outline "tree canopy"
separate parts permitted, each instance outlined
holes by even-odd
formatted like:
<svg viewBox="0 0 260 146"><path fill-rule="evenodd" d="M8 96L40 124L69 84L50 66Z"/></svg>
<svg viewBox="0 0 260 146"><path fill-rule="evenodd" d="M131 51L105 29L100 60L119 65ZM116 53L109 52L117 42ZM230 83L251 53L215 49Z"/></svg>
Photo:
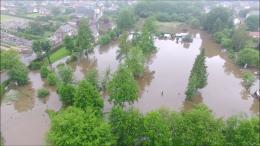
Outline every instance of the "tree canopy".
<svg viewBox="0 0 260 146"><path fill-rule="evenodd" d="M94 38L90 29L88 21L85 19L81 19L80 22L78 31L77 40L76 42L79 52L83 52L83 50L86 50L86 53L90 53L93 49Z"/></svg>
<svg viewBox="0 0 260 146"><path fill-rule="evenodd" d="M225 28L230 28L228 27L232 26L233 19L232 18L232 13L228 8L218 7L213 9L205 16L204 22L203 20L203 25L204 29L208 31L209 32L214 33L220 31L221 31Z"/></svg>
<svg viewBox="0 0 260 146"><path fill-rule="evenodd" d="M252 31L257 31L259 28L259 23L260 25L259 20L260 22L259 17L259 15L252 15L248 17L247 16L246 23L246 24L249 30Z"/></svg>
<svg viewBox="0 0 260 146"><path fill-rule="evenodd" d="M120 11L117 19L117 25L118 29L122 31L123 30L128 30L134 26L134 23L135 21L133 12L129 9L124 9Z"/></svg>
<svg viewBox="0 0 260 146"><path fill-rule="evenodd" d="M138 98L138 86L136 81L135 81L133 76L131 72L126 68L121 66L113 76L111 80L112 81L109 81L108 85L109 101L111 101L116 105L124 105L125 102L132 103Z"/></svg>
<svg viewBox="0 0 260 146"><path fill-rule="evenodd" d="M102 113L104 104L103 101L103 100L100 95L96 88L90 82L86 80L82 80L79 84L76 90L74 98L74 106L75 106L84 110L87 108L91 108L95 110L98 114L101 113Z"/></svg>
<svg viewBox="0 0 260 146"><path fill-rule="evenodd" d="M197 90L202 88L206 86L207 82L207 73L206 69L205 60L204 49L202 49L200 54L197 56L193 65L189 79L189 81L187 89L185 93L188 99L190 99Z"/></svg>
<svg viewBox="0 0 260 146"><path fill-rule="evenodd" d="M49 132L48 133L48 140L51 145L56 146L70 146L74 145L81 146L88 146L93 145L98 146L102 145L103 146L109 146L114 144L115 142L114 137L112 134L111 130L111 126L104 121L100 116L96 116L93 112L93 110L88 108L84 111L80 109L73 107L69 107L64 110L63 110L58 113L51 113L51 127Z"/></svg>

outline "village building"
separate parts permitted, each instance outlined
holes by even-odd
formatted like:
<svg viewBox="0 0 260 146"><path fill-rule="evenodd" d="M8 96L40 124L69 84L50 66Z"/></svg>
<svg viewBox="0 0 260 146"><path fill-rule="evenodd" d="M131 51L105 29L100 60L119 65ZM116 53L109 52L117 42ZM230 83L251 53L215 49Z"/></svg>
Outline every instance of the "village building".
<svg viewBox="0 0 260 146"><path fill-rule="evenodd" d="M250 36L255 39L259 39L260 37L260 32L259 31L257 32L249 32L249 36Z"/></svg>
<svg viewBox="0 0 260 146"><path fill-rule="evenodd" d="M53 47L54 48L55 48L62 44L63 41L66 36L75 36L77 33L77 23L75 22L69 22L59 27L50 38L50 41Z"/></svg>

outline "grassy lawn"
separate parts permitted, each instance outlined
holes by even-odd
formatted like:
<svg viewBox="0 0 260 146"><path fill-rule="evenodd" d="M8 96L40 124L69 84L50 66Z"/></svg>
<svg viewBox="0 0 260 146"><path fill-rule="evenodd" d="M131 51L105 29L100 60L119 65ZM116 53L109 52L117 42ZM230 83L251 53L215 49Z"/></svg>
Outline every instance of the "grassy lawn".
<svg viewBox="0 0 260 146"><path fill-rule="evenodd" d="M26 16L31 18L35 18L39 16L43 16L40 14L36 13L32 13L30 14L26 14Z"/></svg>
<svg viewBox="0 0 260 146"><path fill-rule="evenodd" d="M66 56L70 55L70 52L66 49L63 47L54 52L50 55L50 59L52 63Z"/></svg>
<svg viewBox="0 0 260 146"><path fill-rule="evenodd" d="M157 31L157 32L164 33L171 33L175 32L178 26L179 25L182 23L178 22L160 22L156 21L155 24Z"/></svg>
<svg viewBox="0 0 260 146"><path fill-rule="evenodd" d="M21 18L13 17L15 16L3 15L1 13L1 22L4 22L9 21L15 19L19 19Z"/></svg>

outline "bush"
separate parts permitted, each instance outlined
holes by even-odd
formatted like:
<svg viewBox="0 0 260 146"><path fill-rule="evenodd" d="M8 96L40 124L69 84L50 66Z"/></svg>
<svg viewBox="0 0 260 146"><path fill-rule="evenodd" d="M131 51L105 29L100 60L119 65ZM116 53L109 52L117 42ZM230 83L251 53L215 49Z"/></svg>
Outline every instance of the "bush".
<svg viewBox="0 0 260 146"><path fill-rule="evenodd" d="M98 41L99 44L103 45L108 44L111 40L111 38L109 34L107 34L100 36L100 37Z"/></svg>
<svg viewBox="0 0 260 146"><path fill-rule="evenodd" d="M58 68L58 72L59 78L60 78L62 82L66 83L70 83L73 79L73 72L71 67L67 66L62 66Z"/></svg>
<svg viewBox="0 0 260 146"><path fill-rule="evenodd" d="M48 75L50 71L47 66L42 66L40 70L40 73L42 78L46 78Z"/></svg>
<svg viewBox="0 0 260 146"><path fill-rule="evenodd" d="M44 97L48 96L49 95L49 91L47 89L43 88L41 89L39 89L37 93L37 96L41 98Z"/></svg>
<svg viewBox="0 0 260 146"><path fill-rule="evenodd" d="M5 91L4 87L5 89L4 85L0 84L0 97L1 97L4 95ZM1 98L0 99L1 101Z"/></svg>
<svg viewBox="0 0 260 146"><path fill-rule="evenodd" d="M243 75L243 82L244 86L248 89L249 88L253 85L255 78L253 74L249 72L245 72Z"/></svg>
<svg viewBox="0 0 260 146"><path fill-rule="evenodd" d="M24 85L28 83L28 70L24 64L20 62L17 63L10 69L8 73L10 77L11 80L17 82L18 85Z"/></svg>
<svg viewBox="0 0 260 146"><path fill-rule="evenodd" d="M71 84L65 84L63 83L59 85L58 89L58 93L62 102L63 102L63 105L68 106L73 104L75 91L75 87Z"/></svg>
<svg viewBox="0 0 260 146"><path fill-rule="evenodd" d="M41 68L42 64L42 62L40 61L35 61L31 62L31 64L29 65L29 69L32 70L39 70Z"/></svg>
<svg viewBox="0 0 260 146"><path fill-rule="evenodd" d="M57 79L55 73L49 73L47 77L48 84L52 86L56 85Z"/></svg>
<svg viewBox="0 0 260 146"><path fill-rule="evenodd" d="M237 62L239 65L243 65L247 64L249 66L255 66L255 67L259 66L259 51L254 49L249 48L245 48L245 49L240 50L238 54Z"/></svg>

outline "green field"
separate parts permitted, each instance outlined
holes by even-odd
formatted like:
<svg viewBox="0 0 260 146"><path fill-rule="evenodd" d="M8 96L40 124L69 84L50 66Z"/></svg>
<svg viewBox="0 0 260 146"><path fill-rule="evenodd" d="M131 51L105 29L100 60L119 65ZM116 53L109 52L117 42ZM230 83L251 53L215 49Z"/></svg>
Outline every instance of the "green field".
<svg viewBox="0 0 260 146"><path fill-rule="evenodd" d="M15 16L3 15L1 13L1 22L4 22L16 19L20 19L21 18L13 17Z"/></svg>
<svg viewBox="0 0 260 146"><path fill-rule="evenodd" d="M156 21L155 24L157 32L164 33L171 33L175 32L177 28L181 23L179 22L160 22Z"/></svg>
<svg viewBox="0 0 260 146"><path fill-rule="evenodd" d="M30 14L26 14L26 17L35 18L39 16L43 16L40 14L36 13L32 13Z"/></svg>
<svg viewBox="0 0 260 146"><path fill-rule="evenodd" d="M52 63L66 56L70 55L70 52L66 49L63 47L54 52L50 55L50 59Z"/></svg>

